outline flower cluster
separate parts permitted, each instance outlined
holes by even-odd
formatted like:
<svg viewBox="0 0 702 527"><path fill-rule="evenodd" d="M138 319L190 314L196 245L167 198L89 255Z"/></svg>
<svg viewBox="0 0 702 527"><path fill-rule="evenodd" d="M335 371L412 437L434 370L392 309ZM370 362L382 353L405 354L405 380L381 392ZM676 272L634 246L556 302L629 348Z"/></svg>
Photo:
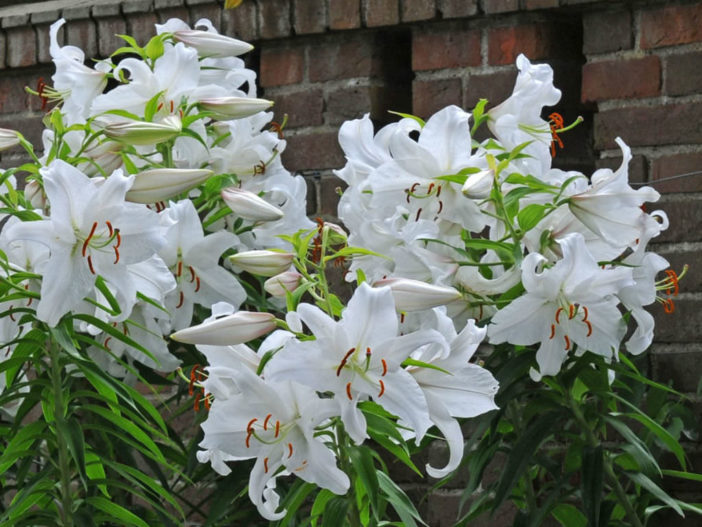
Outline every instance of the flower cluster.
<svg viewBox="0 0 702 527"><path fill-rule="evenodd" d="M22 219L13 216L0 235L8 272L28 275L17 285L40 295L29 308L36 309L36 317L53 328L68 314L87 314L104 323L80 323L96 342L91 354L103 367L124 376L119 359L138 361L162 371L172 371L180 363L169 351L163 336L192 324L195 304L207 307L222 300L238 307L247 297L232 264L219 262L223 255L288 246L278 237L313 225L305 216L305 185L301 177L292 177L279 160L285 145L281 125L271 122L270 101L256 98L256 77L239 56L253 49L249 44L218 34L208 20L200 20L194 30L177 18L156 26L156 35L143 47L125 35L125 46L92 67L85 64L84 52L75 46L59 46L58 35L64 21L59 19L50 29L50 52L56 67L52 88L41 81L36 92L45 103L58 103L47 117L42 156L30 167ZM5 342L10 342L24 330L18 316L15 323L6 320ZM24 141L18 133L3 130L2 149ZM106 327L119 331L132 340L132 346L115 340ZM8 170L6 181L12 185L14 170Z"/></svg>
<svg viewBox="0 0 702 527"><path fill-rule="evenodd" d="M650 187L633 188L628 184L627 166L632 156L628 147L617 138L624 159L618 170L600 169L590 176L551 167L557 146L564 146L560 135L578 122L566 127L562 117L554 112L546 122L541 116L544 107L557 104L561 93L553 85L553 73L549 65L533 65L522 55L517 60L519 74L510 98L486 112L484 99L470 114L453 105L438 112L425 122L409 115L375 133L368 117L343 124L339 137L348 162L337 174L349 185L339 204L339 216L350 230L349 242L390 258L369 255L354 259L350 270L361 270L373 283L400 276L455 289L457 298L447 306L450 314L459 325L469 316L488 321L488 338L493 344L539 345L534 378L557 374L569 353L592 352L614 360L627 328L621 311L629 311L639 326L626 344L627 351L638 355L651 344L654 319L642 308L656 300L657 289L674 289L678 278L673 271L661 285L655 282L656 273L668 266L663 258L646 250L648 242L668 226L664 212L644 213L643 204L656 201L660 195ZM494 136L478 143L473 134L484 122ZM671 307L672 299L660 299Z"/></svg>

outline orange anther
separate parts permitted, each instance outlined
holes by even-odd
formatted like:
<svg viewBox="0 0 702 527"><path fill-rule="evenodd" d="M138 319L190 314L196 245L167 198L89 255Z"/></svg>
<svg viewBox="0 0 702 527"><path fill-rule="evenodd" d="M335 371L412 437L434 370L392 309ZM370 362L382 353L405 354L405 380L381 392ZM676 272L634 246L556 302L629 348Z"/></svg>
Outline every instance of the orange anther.
<svg viewBox="0 0 702 527"><path fill-rule="evenodd" d="M672 294L670 288L666 291L668 295L677 296L679 293L679 281L677 273L673 269L669 269L665 271L667 275L672 283L673 289Z"/></svg>
<svg viewBox="0 0 702 527"><path fill-rule="evenodd" d="M381 359L382 367L383 365L383 370L381 376L385 376L387 373L387 364L385 360L386 359Z"/></svg>
<svg viewBox="0 0 702 527"><path fill-rule="evenodd" d="M289 454L288 456L289 458L292 457L293 453L293 447L292 443L288 443L288 448Z"/></svg>
<svg viewBox="0 0 702 527"><path fill-rule="evenodd" d="M565 349L567 352L570 348L571 347L571 343L569 338L566 334L564 337L565 341Z"/></svg>
<svg viewBox="0 0 702 527"><path fill-rule="evenodd" d="M276 438L278 437L280 430L280 421L278 420L276 420L276 422L274 436Z"/></svg>
<svg viewBox="0 0 702 527"><path fill-rule="evenodd" d="M572 319L575 315L575 307L573 304L569 304L569 317L567 318Z"/></svg>
<svg viewBox="0 0 702 527"><path fill-rule="evenodd" d="M195 396L194 406L194 410L197 411L199 411L200 407L200 401L202 397L202 392L198 391Z"/></svg>
<svg viewBox="0 0 702 527"><path fill-rule="evenodd" d="M405 319L405 313L403 312L401 312L400 317L400 322L401 324L404 323Z"/></svg>
<svg viewBox="0 0 702 527"><path fill-rule="evenodd" d="M105 222L109 230L109 236L112 237L114 233L114 229L110 222L106 220Z"/></svg>
<svg viewBox="0 0 702 527"><path fill-rule="evenodd" d="M272 415L270 412L266 417L264 421L263 426L264 431L267 431L267 426L269 421L272 416Z"/></svg>
<svg viewBox="0 0 702 527"><path fill-rule="evenodd" d="M420 217L422 210L422 208L419 208L416 215L415 220L416 221L418 221Z"/></svg>
<svg viewBox="0 0 702 527"><path fill-rule="evenodd" d="M342 359L336 371L336 377L340 376L341 371L344 367L346 364L347 360L354 352L356 348L354 347L349 350Z"/></svg>
<svg viewBox="0 0 702 527"><path fill-rule="evenodd" d="M182 273L182 268L183 264L182 260L179 260L178 263L176 275L178 277L180 277Z"/></svg>
<svg viewBox="0 0 702 527"><path fill-rule="evenodd" d="M670 298L663 300L663 306L665 313L670 314L672 314L675 310L675 306L674 301Z"/></svg>
<svg viewBox="0 0 702 527"><path fill-rule="evenodd" d="M353 400L352 394L351 391L351 382L348 382L346 386L346 392L349 399L349 400Z"/></svg>
<svg viewBox="0 0 702 527"><path fill-rule="evenodd" d="M556 324L558 324L560 323L559 318L560 313L565 310L561 307L559 307L555 314L555 320Z"/></svg>
<svg viewBox="0 0 702 527"><path fill-rule="evenodd" d="M442 212L443 208L443 202L444 201L440 200L437 202L439 203L439 207L437 213L438 214L440 214Z"/></svg>
<svg viewBox="0 0 702 527"><path fill-rule="evenodd" d="M384 394L385 388L384 382L381 380L379 380L380 387L380 391L378 395L378 399L379 398Z"/></svg>
<svg viewBox="0 0 702 527"><path fill-rule="evenodd" d="M245 442L246 448L250 448L250 439L253 434L253 430L252 429L248 431L247 436Z"/></svg>
<svg viewBox="0 0 702 527"><path fill-rule="evenodd" d="M198 292L200 288L200 280L199 276L197 277L196 278L196 286L194 292Z"/></svg>
<svg viewBox="0 0 702 527"><path fill-rule="evenodd" d="M119 228L114 230L117 242L115 246L117 248L119 248L121 245L121 236Z"/></svg>
<svg viewBox="0 0 702 527"><path fill-rule="evenodd" d="M96 273L93 266L92 260L90 255L88 255L87 258L87 260L90 272L94 275L96 274Z"/></svg>
<svg viewBox="0 0 702 527"><path fill-rule="evenodd" d="M192 266L188 266L188 268L191 274L190 282L192 283L195 279L196 275L194 270Z"/></svg>
<svg viewBox="0 0 702 527"><path fill-rule="evenodd" d="M253 431L253 425L258 419L256 418L254 418L250 420L246 427L247 432L252 433Z"/></svg>
<svg viewBox="0 0 702 527"><path fill-rule="evenodd" d="M184 295L183 291L180 291L179 296L179 303L176 305L176 309L180 308L183 306L184 302Z"/></svg>
<svg viewBox="0 0 702 527"><path fill-rule="evenodd" d="M589 312L587 307L586 306L582 306L583 312L584 313L583 322L587 322L588 320L588 316Z"/></svg>
<svg viewBox="0 0 702 527"><path fill-rule="evenodd" d="M553 324L551 324L551 333L549 339L553 339L555 335L555 325Z"/></svg>
<svg viewBox="0 0 702 527"><path fill-rule="evenodd" d="M264 460L264 473L267 473L269 469L268 468L268 457L265 457Z"/></svg>
<svg viewBox="0 0 702 527"><path fill-rule="evenodd" d="M107 337L105 340L103 345L104 345L106 349L111 350L111 349L108 345L108 343L111 339L111 337Z"/></svg>
<svg viewBox="0 0 702 527"><path fill-rule="evenodd" d="M98 223L94 222L90 232L88 236L85 240L82 247L82 256L84 257L86 256L86 252L89 245L89 243L93 236L97 227Z"/></svg>
<svg viewBox="0 0 702 527"><path fill-rule="evenodd" d="M442 187L440 184L437 188L437 190L436 197L439 198L441 193Z"/></svg>
<svg viewBox="0 0 702 527"><path fill-rule="evenodd" d="M115 261L112 263L117 264L119 261L120 257L119 250L117 245L113 246L113 247L115 254Z"/></svg>
<svg viewBox="0 0 702 527"><path fill-rule="evenodd" d="M587 337L591 336L593 328L592 327L592 323L591 325L590 321L584 319L583 322L587 325L588 329L588 331L586 335Z"/></svg>

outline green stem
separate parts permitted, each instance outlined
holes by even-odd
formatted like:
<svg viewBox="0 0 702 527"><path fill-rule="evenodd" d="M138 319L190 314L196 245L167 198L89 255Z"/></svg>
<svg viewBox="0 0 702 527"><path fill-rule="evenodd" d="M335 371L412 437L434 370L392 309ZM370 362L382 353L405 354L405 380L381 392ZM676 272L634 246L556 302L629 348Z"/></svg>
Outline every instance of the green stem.
<svg viewBox="0 0 702 527"><path fill-rule="evenodd" d="M523 434L524 428L521 416L520 409L516 407L516 403L514 401L510 401L507 408L507 415L512 419L514 428L519 438ZM529 471L527 471L525 477L525 484L527 505L530 513L536 512L538 510L536 497Z"/></svg>
<svg viewBox="0 0 702 527"><path fill-rule="evenodd" d="M343 423L339 419L337 425L338 456L340 463L340 469L349 476L351 482L347 496L349 497L350 507L349 511L347 515L348 522L351 527L363 527L360 518L360 512L357 503L354 483L353 470L347 451L349 441L349 437L345 430Z"/></svg>
<svg viewBox="0 0 702 527"><path fill-rule="evenodd" d="M65 527L73 525L72 511L73 507L72 499L70 465L67 444L62 432L68 429L64 414L65 413L62 383L62 371L59 358L59 351L52 341L49 345L51 364L50 374L53 393L54 405L53 411L55 435L58 451L58 467L60 475L60 491L61 503L60 507L61 525Z"/></svg>
<svg viewBox="0 0 702 527"><path fill-rule="evenodd" d="M606 474L620 503L625 510L627 516L634 527L643 527L643 524L639 518L634 508L633 508L625 491L621 485L614 471L610 460L608 458L604 464Z"/></svg>

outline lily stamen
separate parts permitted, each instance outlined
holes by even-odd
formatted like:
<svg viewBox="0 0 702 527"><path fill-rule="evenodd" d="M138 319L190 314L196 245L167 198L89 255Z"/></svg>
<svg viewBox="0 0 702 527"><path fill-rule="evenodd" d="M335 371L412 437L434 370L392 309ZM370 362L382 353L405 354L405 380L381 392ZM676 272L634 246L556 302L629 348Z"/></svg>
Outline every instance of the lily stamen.
<svg viewBox="0 0 702 527"><path fill-rule="evenodd" d="M268 473L268 457L264 457L264 473Z"/></svg>
<svg viewBox="0 0 702 527"><path fill-rule="evenodd" d="M571 344L569 337L566 335L564 336L565 344L565 349L566 351L570 350Z"/></svg>
<svg viewBox="0 0 702 527"><path fill-rule="evenodd" d="M346 364L349 357L355 352L356 348L355 347L350 349L342 359L336 371L336 376L338 377Z"/></svg>
<svg viewBox="0 0 702 527"><path fill-rule="evenodd" d="M266 417L263 424L263 430L266 431L267 431L267 426L269 421L272 416L272 415L270 412Z"/></svg>
<svg viewBox="0 0 702 527"><path fill-rule="evenodd" d="M349 400L353 400L352 394L351 391L351 382L348 382L346 386L346 392L349 399Z"/></svg>
<svg viewBox="0 0 702 527"><path fill-rule="evenodd" d="M293 453L293 447L292 443L288 443L288 447L289 451L288 458L292 457Z"/></svg>
<svg viewBox="0 0 702 527"><path fill-rule="evenodd" d="M388 370L386 361L384 360L386 359L381 359L382 367L383 365L383 370L381 376L385 376L386 375Z"/></svg>
<svg viewBox="0 0 702 527"><path fill-rule="evenodd" d="M182 307L184 303L184 295L183 291L180 291L179 296L179 301L177 305L176 304L176 309L178 309Z"/></svg>
<svg viewBox="0 0 702 527"><path fill-rule="evenodd" d="M82 256L85 257L90 241L94 235L98 224L97 220L96 222L94 222L92 227L88 236L85 240L82 247Z"/></svg>
<svg viewBox="0 0 702 527"><path fill-rule="evenodd" d="M378 399L379 398L384 394L385 389L385 385L383 381L381 380L379 380L380 387L380 391L378 395Z"/></svg>

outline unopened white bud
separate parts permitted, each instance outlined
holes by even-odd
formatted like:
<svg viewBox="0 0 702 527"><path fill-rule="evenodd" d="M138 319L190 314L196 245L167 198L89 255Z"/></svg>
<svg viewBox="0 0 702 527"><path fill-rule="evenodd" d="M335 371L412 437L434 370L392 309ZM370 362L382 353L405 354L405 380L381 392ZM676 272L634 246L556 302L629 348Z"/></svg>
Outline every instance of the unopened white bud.
<svg viewBox="0 0 702 527"><path fill-rule="evenodd" d="M254 221L274 221L282 218L285 214L279 208L267 202L257 195L249 191L234 187L231 187L221 190L221 197L228 207L238 216L244 219Z"/></svg>
<svg viewBox="0 0 702 527"><path fill-rule="evenodd" d="M288 270L294 257L294 253L280 252L268 250L254 250L250 251L241 252L229 257L230 262L243 270L255 275L268 276L274 276Z"/></svg>
<svg viewBox="0 0 702 527"><path fill-rule="evenodd" d="M461 293L453 287L439 286L416 280L404 278L388 278L377 281L372 285L376 287L388 286L391 290L395 301L397 311L418 311L444 305L462 297Z"/></svg>
<svg viewBox="0 0 702 527"><path fill-rule="evenodd" d="M174 115L169 115L159 122L131 121L125 121L106 125L103 130L104 134L111 139L133 145L152 145L167 141L178 135L182 130L182 123L179 117Z"/></svg>
<svg viewBox="0 0 702 527"><path fill-rule="evenodd" d="M206 169L184 169L160 168L143 171L136 174L131 189L127 192L125 197L127 201L147 204L166 200L179 194L203 182L213 175L213 171Z"/></svg>
<svg viewBox="0 0 702 527"><path fill-rule="evenodd" d="M252 50L254 46L246 42L213 32L192 29L176 31L173 34L174 39L196 49L199 55L205 57L222 57L239 56Z"/></svg>
<svg viewBox="0 0 702 527"><path fill-rule="evenodd" d="M20 142L18 134L16 131L8 129L0 128L0 151L6 150L19 144Z"/></svg>
<svg viewBox="0 0 702 527"><path fill-rule="evenodd" d="M494 182L493 172L489 170L483 170L483 171L470 175L469 175L462 188L463 194L472 199L486 199L490 194Z"/></svg>
<svg viewBox="0 0 702 527"><path fill-rule="evenodd" d="M302 275L294 271L287 271L269 278L264 283L264 289L270 294L275 297L285 297L287 292L292 292L301 284Z"/></svg>
<svg viewBox="0 0 702 527"><path fill-rule="evenodd" d="M230 97L203 98L199 102L200 107L204 110L212 112L212 117L221 120L227 120L245 118L266 110L273 105L273 101L258 98L240 97L230 96Z"/></svg>
<svg viewBox="0 0 702 527"><path fill-rule="evenodd" d="M178 331L172 334L170 338L183 343L222 346L241 344L261 336L275 329L276 325L274 315L267 313L240 311L233 314Z"/></svg>

